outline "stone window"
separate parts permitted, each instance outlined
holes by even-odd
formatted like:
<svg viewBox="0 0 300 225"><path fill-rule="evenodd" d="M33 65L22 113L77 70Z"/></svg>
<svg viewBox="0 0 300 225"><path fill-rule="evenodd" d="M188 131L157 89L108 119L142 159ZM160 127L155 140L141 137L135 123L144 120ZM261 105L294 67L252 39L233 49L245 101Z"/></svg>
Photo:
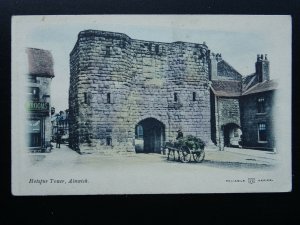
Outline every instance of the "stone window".
<svg viewBox="0 0 300 225"><path fill-rule="evenodd" d="M265 142L267 141L266 132L266 124L264 123L259 123L258 126L258 141L261 142Z"/></svg>
<svg viewBox="0 0 300 225"><path fill-rule="evenodd" d="M152 48L152 44L150 42L148 45L148 49L151 53Z"/></svg>
<svg viewBox="0 0 300 225"><path fill-rule="evenodd" d="M159 54L159 45L155 45L155 50L156 54Z"/></svg>
<svg viewBox="0 0 300 225"><path fill-rule="evenodd" d="M196 92L193 92L193 101L196 101Z"/></svg>
<svg viewBox="0 0 300 225"><path fill-rule="evenodd" d="M84 103L89 105L90 104L91 94L92 93L84 92Z"/></svg>
<svg viewBox="0 0 300 225"><path fill-rule="evenodd" d="M107 93L107 103L110 104L111 102L111 94L109 93Z"/></svg>
<svg viewBox="0 0 300 225"><path fill-rule="evenodd" d="M174 93L174 102L177 102L178 100L178 94L176 93Z"/></svg>
<svg viewBox="0 0 300 225"><path fill-rule="evenodd" d="M265 98L263 97L259 97L257 100L257 112L260 113L265 113Z"/></svg>
<svg viewBox="0 0 300 225"><path fill-rule="evenodd" d="M88 102L88 97L87 92L84 92L84 103L87 104Z"/></svg>
<svg viewBox="0 0 300 225"><path fill-rule="evenodd" d="M110 56L111 54L111 47L110 46L106 46L106 56Z"/></svg>
<svg viewBox="0 0 300 225"><path fill-rule="evenodd" d="M106 140L106 145L108 146L112 146L112 138L111 137L107 137Z"/></svg>

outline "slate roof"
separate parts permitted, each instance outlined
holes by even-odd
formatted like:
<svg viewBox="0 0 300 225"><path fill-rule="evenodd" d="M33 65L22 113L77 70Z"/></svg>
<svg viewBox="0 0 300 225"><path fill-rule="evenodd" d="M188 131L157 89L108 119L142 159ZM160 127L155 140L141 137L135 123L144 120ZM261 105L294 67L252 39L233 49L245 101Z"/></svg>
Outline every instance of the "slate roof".
<svg viewBox="0 0 300 225"><path fill-rule="evenodd" d="M240 80L242 79L242 75L238 72L229 64L224 60L222 60L218 62L217 67L217 72L218 78L223 79L223 78L227 80Z"/></svg>
<svg viewBox="0 0 300 225"><path fill-rule="evenodd" d="M218 96L231 97L236 97L241 96L242 90L242 84L240 81L236 81L230 80L232 81L224 80L213 80L211 84L211 88L214 94Z"/></svg>
<svg viewBox="0 0 300 225"><path fill-rule="evenodd" d="M242 95L246 95L258 93L268 91L274 90L278 88L278 82L275 80L268 80L263 82L255 84L255 85L245 91L244 91Z"/></svg>
<svg viewBox="0 0 300 225"><path fill-rule="evenodd" d="M27 47L26 52L28 56L28 61L29 75L33 75L45 77L54 77L53 62L53 58L51 52L47 50L32 48L28 48Z"/></svg>
<svg viewBox="0 0 300 225"><path fill-rule="evenodd" d="M256 84L258 83L258 79L256 73L252 73L254 74L251 74L243 78L243 92L250 88Z"/></svg>

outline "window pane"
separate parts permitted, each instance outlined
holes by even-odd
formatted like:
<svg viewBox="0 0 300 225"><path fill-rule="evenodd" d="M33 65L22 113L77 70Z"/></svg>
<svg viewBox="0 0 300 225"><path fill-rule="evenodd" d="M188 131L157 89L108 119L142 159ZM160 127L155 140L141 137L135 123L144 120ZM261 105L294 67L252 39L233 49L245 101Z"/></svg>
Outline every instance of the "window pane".
<svg viewBox="0 0 300 225"><path fill-rule="evenodd" d="M138 138L144 137L143 136L143 127L140 125L138 125L137 130L137 134Z"/></svg>
<svg viewBox="0 0 300 225"><path fill-rule="evenodd" d="M259 123L258 125L258 129L259 141L267 141L266 130L266 124L264 123Z"/></svg>

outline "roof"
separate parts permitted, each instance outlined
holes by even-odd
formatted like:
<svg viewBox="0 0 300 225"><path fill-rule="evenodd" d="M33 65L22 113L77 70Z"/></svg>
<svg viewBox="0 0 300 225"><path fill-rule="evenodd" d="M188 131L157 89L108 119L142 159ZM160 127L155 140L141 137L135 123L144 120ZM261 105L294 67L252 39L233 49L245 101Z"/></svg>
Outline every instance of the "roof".
<svg viewBox="0 0 300 225"><path fill-rule="evenodd" d="M51 52L47 50L32 48L28 48L27 47L26 52L28 56L28 63L29 69L28 74L31 75L46 77L54 77L53 62L53 58Z"/></svg>
<svg viewBox="0 0 300 225"><path fill-rule="evenodd" d="M274 90L278 88L278 84L276 80L266 80L266 81L259 83L256 84L244 92L243 93L242 95L246 95L258 93L268 91Z"/></svg>
<svg viewBox="0 0 300 225"><path fill-rule="evenodd" d="M242 75L238 72L229 64L224 60L222 60L218 62L217 67L217 72L218 78L222 79L223 78L227 80L240 80L242 79Z"/></svg>
<svg viewBox="0 0 300 225"><path fill-rule="evenodd" d="M255 73L251 74L243 78L242 83L243 81L243 92L247 90L259 82L258 81L257 75L258 74Z"/></svg>
<svg viewBox="0 0 300 225"><path fill-rule="evenodd" d="M230 80L232 81L224 80L213 80L211 84L211 88L214 94L218 96L231 97L236 97L241 96L242 87L242 83L240 81L236 81Z"/></svg>

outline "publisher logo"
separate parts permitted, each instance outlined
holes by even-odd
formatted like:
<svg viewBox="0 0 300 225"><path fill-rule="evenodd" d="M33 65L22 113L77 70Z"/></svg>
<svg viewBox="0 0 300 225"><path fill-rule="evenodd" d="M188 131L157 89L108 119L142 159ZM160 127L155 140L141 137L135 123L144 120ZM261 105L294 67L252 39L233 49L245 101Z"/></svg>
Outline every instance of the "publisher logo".
<svg viewBox="0 0 300 225"><path fill-rule="evenodd" d="M255 183L255 178L248 178L248 183L252 184Z"/></svg>

